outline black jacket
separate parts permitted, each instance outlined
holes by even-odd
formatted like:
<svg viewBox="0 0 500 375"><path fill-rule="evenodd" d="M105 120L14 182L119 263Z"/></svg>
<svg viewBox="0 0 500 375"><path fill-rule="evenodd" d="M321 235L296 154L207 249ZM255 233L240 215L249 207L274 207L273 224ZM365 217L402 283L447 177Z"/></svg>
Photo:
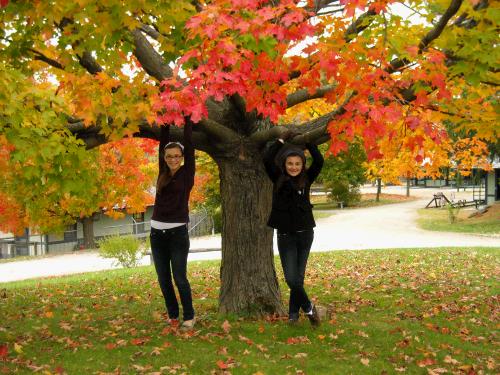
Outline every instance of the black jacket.
<svg viewBox="0 0 500 375"><path fill-rule="evenodd" d="M271 227L276 229L280 232L286 233L315 228L315 223L312 212L312 205L309 198L310 187L312 183L318 176L322 168L324 159L316 146L311 144L306 145L313 159L311 166L306 171L306 183L304 189L298 189L293 178L285 179L283 183L278 187L279 183L286 172L275 164L275 159L283 145L280 141L276 141L268 150L264 157L264 161L267 173L274 184L272 206L272 210L267 224Z"/></svg>
<svg viewBox="0 0 500 375"><path fill-rule="evenodd" d="M184 137L183 141L184 151L184 163L161 191L156 191L155 203L154 205L152 219L157 221L171 223L187 223L189 220L189 214L188 205L190 192L194 184L195 164L194 148L192 142L192 123L188 120L184 126ZM159 174L163 173L168 167L164 159L164 148L169 141L169 125L161 126L161 132L159 148Z"/></svg>

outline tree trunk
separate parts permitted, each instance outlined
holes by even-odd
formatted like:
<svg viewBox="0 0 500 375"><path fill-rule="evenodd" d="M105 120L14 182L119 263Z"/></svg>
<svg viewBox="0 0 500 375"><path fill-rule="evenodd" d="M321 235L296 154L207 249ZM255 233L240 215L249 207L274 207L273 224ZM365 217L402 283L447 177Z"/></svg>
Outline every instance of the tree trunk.
<svg viewBox="0 0 500 375"><path fill-rule="evenodd" d="M410 195L410 179L411 178L407 177L406 182L406 197L409 197Z"/></svg>
<svg viewBox="0 0 500 375"><path fill-rule="evenodd" d="M377 185L376 202L379 202L380 201L381 189L381 178L377 178L376 181Z"/></svg>
<svg viewBox="0 0 500 375"><path fill-rule="evenodd" d="M89 216L91 217L86 217L82 219L83 229L83 245L85 249L92 249L96 247L94 236L93 226L94 220L93 221L94 215Z"/></svg>
<svg viewBox="0 0 500 375"><path fill-rule="evenodd" d="M240 154L236 156L217 160L220 172L220 186L222 202L222 258L220 274L221 280L221 287L219 301L219 309L221 313L229 313L248 314L260 316L272 313L284 314L274 263L273 250L273 231L266 224L271 209L272 191L272 184L266 174L261 157L261 153L257 150L244 150L241 145Z"/></svg>

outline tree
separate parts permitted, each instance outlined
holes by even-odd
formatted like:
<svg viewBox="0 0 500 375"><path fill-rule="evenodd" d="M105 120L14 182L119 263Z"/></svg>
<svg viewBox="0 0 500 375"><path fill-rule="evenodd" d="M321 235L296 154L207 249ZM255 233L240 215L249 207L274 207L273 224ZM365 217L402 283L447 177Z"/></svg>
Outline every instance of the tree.
<svg viewBox="0 0 500 375"><path fill-rule="evenodd" d="M339 152L336 156L332 156L325 158L325 162L321 173L319 177L329 194L330 199L338 202L342 202L346 206L352 205L360 200L360 193L359 188L366 180L366 170L364 165L366 160L366 155L363 146L356 142L352 142L349 146L347 151Z"/></svg>
<svg viewBox="0 0 500 375"><path fill-rule="evenodd" d="M0 188L3 205L0 209L0 228L4 231L20 232L27 226L42 233L63 231L67 225L79 220L83 222L84 248L94 248L93 216L102 211L110 217L117 218L124 216L124 210L130 213L144 212L146 206L152 203L154 199L150 192L156 173L156 156L152 161L151 154L156 154L156 142L151 140L135 139L125 139L103 145L84 154L85 158L75 166L70 155L62 157L66 175L73 174L78 177L85 176L84 187L80 189L72 189L73 185L77 186L83 182L70 179L51 181L53 170L57 166L50 160L44 160L44 165L37 165L36 178L19 179L20 162L7 156L0 165L3 178ZM69 184L69 188L64 186Z"/></svg>
<svg viewBox="0 0 500 375"><path fill-rule="evenodd" d="M23 134L47 133L63 151L79 156L82 143L91 148L126 135L158 139L160 125L167 123L181 126L187 116L196 123L193 136L195 147L209 154L219 166L223 218L220 311L225 312L278 312L282 310L272 255L272 232L266 225L271 199L271 185L264 172L262 154L267 143L289 128L300 132L291 142L301 145L307 142L323 143L330 139L330 151L335 154L346 149L354 139L362 139L369 160L382 157L381 145L406 129L406 137L416 137L419 132L438 145L447 136L443 128L430 125L426 118L430 113L467 118L479 108L494 119L493 100L480 100L469 110L452 99L456 91L478 90L490 98L496 97L498 51L494 47L497 37L495 13L485 0L414 1L406 5L426 19L427 23L413 23L396 14L385 2L311 0L307 1L215 0L203 5L197 1L160 2L139 0L124 3L113 0L98 3L83 0L73 3L53 0L44 2L13 1L0 11L2 37L0 89L4 86L16 95L2 98L0 130L6 137L23 167L43 161L31 160L27 154L54 153L47 147L36 151L27 151ZM279 122L287 109L317 98L325 98L334 108L320 117L300 122ZM474 131L477 137L494 139L498 136L494 121L463 122L463 129ZM182 130L173 128L172 135L181 140ZM57 88L48 83L51 77L57 78ZM424 148L426 144L417 142L418 148ZM477 52L477 45L486 47Z"/></svg>

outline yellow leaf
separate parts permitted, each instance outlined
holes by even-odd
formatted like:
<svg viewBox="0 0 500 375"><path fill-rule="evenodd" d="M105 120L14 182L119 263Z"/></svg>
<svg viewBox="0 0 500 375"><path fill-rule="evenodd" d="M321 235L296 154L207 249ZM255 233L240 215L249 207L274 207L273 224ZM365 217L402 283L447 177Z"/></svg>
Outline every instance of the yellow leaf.
<svg viewBox="0 0 500 375"><path fill-rule="evenodd" d="M14 343L14 348L15 352L19 353L20 355L23 351L22 350L22 346L16 343Z"/></svg>

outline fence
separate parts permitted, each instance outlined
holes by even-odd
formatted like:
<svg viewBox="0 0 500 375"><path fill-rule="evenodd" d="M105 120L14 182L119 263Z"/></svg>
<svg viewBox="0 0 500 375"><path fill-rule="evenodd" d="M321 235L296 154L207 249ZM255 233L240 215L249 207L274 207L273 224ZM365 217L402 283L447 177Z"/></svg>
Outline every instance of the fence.
<svg viewBox="0 0 500 375"><path fill-rule="evenodd" d="M18 256L33 256L57 253L66 253L76 250L83 249L83 238L78 238L78 230L69 230L64 233L63 239L55 241L49 241L48 236L31 236L30 240L24 239L20 240L16 237L0 238L0 258L10 258ZM149 234L151 227L150 221L138 222L132 218L132 223L127 224L107 226L99 228L99 235L94 237L96 241L109 236L118 235L133 235L139 238L146 238ZM188 230L191 237L197 237L205 235L213 234L214 228L214 223L213 219L205 209L194 213L190 215L190 221L188 225ZM38 237L40 240L32 240Z"/></svg>

